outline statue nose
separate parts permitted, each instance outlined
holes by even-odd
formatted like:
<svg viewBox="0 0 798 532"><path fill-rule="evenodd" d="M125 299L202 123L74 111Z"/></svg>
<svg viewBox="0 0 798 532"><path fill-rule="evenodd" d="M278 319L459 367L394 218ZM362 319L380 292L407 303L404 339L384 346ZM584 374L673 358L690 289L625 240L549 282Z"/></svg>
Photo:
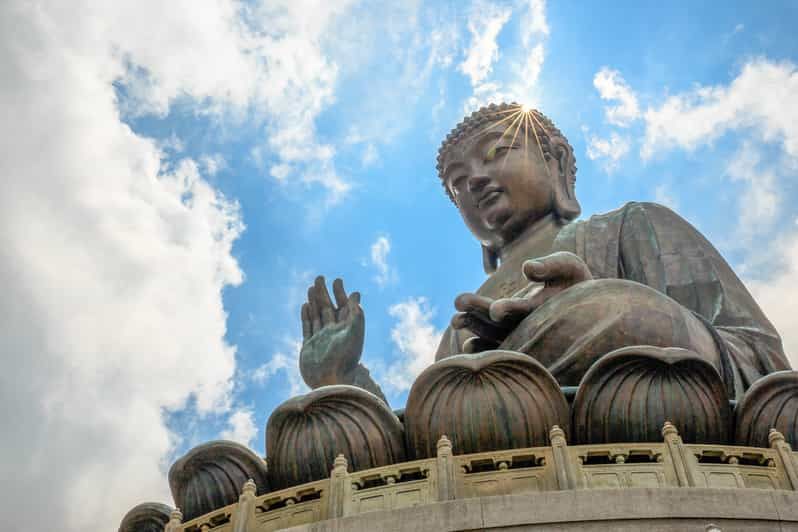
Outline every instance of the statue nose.
<svg viewBox="0 0 798 532"><path fill-rule="evenodd" d="M487 185L491 178L483 175L473 175L468 178L467 185L468 189L471 194L477 193L483 189Z"/></svg>

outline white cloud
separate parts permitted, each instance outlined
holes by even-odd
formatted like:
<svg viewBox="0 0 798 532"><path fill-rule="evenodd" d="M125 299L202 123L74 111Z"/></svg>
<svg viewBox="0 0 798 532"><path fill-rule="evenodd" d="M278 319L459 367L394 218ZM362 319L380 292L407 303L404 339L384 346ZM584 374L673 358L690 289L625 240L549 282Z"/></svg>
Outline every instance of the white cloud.
<svg viewBox="0 0 798 532"><path fill-rule="evenodd" d="M777 173L787 173L777 165L762 162L763 157L758 147L750 141L743 141L742 145L729 162L726 169L727 175L734 181L739 181L747 184L747 190L739 196L739 214L737 218L737 229L736 236L740 239L738 243L749 244L755 236L761 234L768 229L776 222L780 206L780 199L776 186L778 180Z"/></svg>
<svg viewBox="0 0 798 532"><path fill-rule="evenodd" d="M671 96L659 108L649 108L644 115L646 130L641 155L645 160L656 153L677 147L690 151L710 143L728 131L749 129L756 134L761 141L780 143L788 155L798 158L798 73L794 64L788 62L776 63L761 58L746 64L739 75L727 86L698 87L688 92Z"/></svg>
<svg viewBox="0 0 798 532"><path fill-rule="evenodd" d="M227 200L202 177L219 169L209 160L162 160L165 153L175 158L184 148L177 137L160 142L138 136L120 118L151 113L163 115L178 101L219 120L254 119L264 123L284 179L323 186L331 200L340 199L350 186L335 172L333 148L316 138L315 119L332 100L337 66L322 54L322 37L345 4L338 2L270 2L268 7L229 1L205 2L131 2L0 2L0 105L5 110L0 129L0 170L6 193L0 196L0 282L5 294L0 310L6 369L0 377L3 426L14 428L4 439L0 476L8 481L0 494L0 528L16 530L23 515L27 531L51 530L54 515L62 531L114 530L127 509L144 500L170 501L163 464L177 441L164 422L164 412L194 404L199 413L227 413L235 368L235 348L225 342L226 314L221 300L224 287L241 283L243 276L230 249L243 228L237 205ZM42 512L35 496L46 485L48 512Z"/></svg>
<svg viewBox="0 0 798 532"><path fill-rule="evenodd" d="M91 9L73 9L75 16L86 15L100 30L91 43L105 52L111 46L120 57L116 68L125 68L119 75L130 98L124 109L131 114L154 113L165 114L174 101L187 96L202 104L201 112L265 121L266 127L265 147L277 159L269 164L280 169L269 173L284 184L299 182L304 186L320 185L327 192L327 204L334 204L344 198L352 186L338 172L333 161L334 147L317 138L315 119L333 100L338 67L323 51L323 44L332 24L351 5L351 1L325 2L317 0L277 0L247 4L231 1L219 1L200 5L185 0L171 3L166 10L157 2L96 2ZM58 25L68 30L76 22L69 14Z"/></svg>
<svg viewBox="0 0 798 532"><path fill-rule="evenodd" d="M388 235L377 236L377 238L371 246L370 251L370 264L378 271L373 280L381 287L392 282L396 282L398 276L395 269L389 265L388 258L391 248L391 243Z"/></svg>
<svg viewBox="0 0 798 532"><path fill-rule="evenodd" d="M398 321L391 331L391 338L403 357L389 367L383 380L384 384L389 391L400 392L408 390L416 378L425 368L434 363L435 353L441 338L443 331L436 329L431 323L435 311L430 307L427 299L423 297L415 297L391 306L388 311L390 315Z"/></svg>
<svg viewBox="0 0 798 532"><path fill-rule="evenodd" d="M253 418L253 411L246 409L237 409L228 417L228 428L221 432L220 439L231 440L240 443L245 446L249 446L256 435L258 430Z"/></svg>
<svg viewBox="0 0 798 532"><path fill-rule="evenodd" d="M522 43L524 47L528 47L531 43L532 38L537 35L545 36L549 35L549 27L546 18L546 4L545 0L530 0L526 3L528 7L526 13L521 19L521 30Z"/></svg>
<svg viewBox="0 0 798 532"><path fill-rule="evenodd" d="M460 71L468 76L473 86L478 86L491 74L493 63L499 59L499 50L497 39L500 32L512 14L512 10L486 1L478 1L473 4L469 14L467 25L471 36L471 42L464 60L458 67Z"/></svg>
<svg viewBox="0 0 798 532"><path fill-rule="evenodd" d="M210 176L216 175L220 171L226 168L226 162L221 154L213 154L209 155L205 155L200 158L200 163L202 171L206 174Z"/></svg>
<svg viewBox="0 0 798 532"><path fill-rule="evenodd" d="M798 367L798 298L790 297L795 293L796 283L798 276L798 233L793 231L784 237L774 242L767 251L768 261L768 266L779 265L783 268L775 275L768 279L747 280L746 284L757 302L781 335L786 353L793 367ZM760 253L766 252L760 248Z"/></svg>
<svg viewBox="0 0 798 532"><path fill-rule="evenodd" d="M351 127L347 135L344 140L344 143L348 145L355 146L361 150L360 159L361 157L361 164L364 168L372 165L379 160L379 151L374 142L367 137L356 127Z"/></svg>
<svg viewBox="0 0 798 532"><path fill-rule="evenodd" d="M373 143L368 143L365 148L362 155L361 159L361 163L363 167L368 167L376 163L379 159L379 151Z"/></svg>
<svg viewBox="0 0 798 532"><path fill-rule="evenodd" d="M593 83L603 100L614 101L618 104L605 107L605 117L608 123L622 127L626 127L640 116L640 111L636 95L632 90L618 71L604 67L595 74Z"/></svg>
<svg viewBox="0 0 798 532"><path fill-rule="evenodd" d="M546 4L544 0L531 0L524 2L517 2L515 6L520 12L518 20L522 45L506 52L500 51L497 40L502 29L513 13L513 6L494 4L478 0L472 4L468 25L471 35L471 44L465 60L458 68L470 77L473 92L464 105L464 111L469 112L489 103L509 102L513 101L534 106L536 99L536 89L545 59L545 41L550 33L545 14ZM498 62L504 54L504 65ZM496 67L502 67L498 73Z"/></svg>
<svg viewBox="0 0 798 532"><path fill-rule="evenodd" d="M588 138L587 155L592 160L597 160L601 162L604 169L607 173L611 173L618 168L620 159L628 153L630 149L630 138L620 135L616 132L611 132L609 140L592 134Z"/></svg>
<svg viewBox="0 0 798 532"><path fill-rule="evenodd" d="M270 382L271 378L279 372L283 373L289 384L289 388L284 397L289 398L307 392L309 389L302 379L299 367L299 357L302 345L302 340L288 337L283 340L284 347L280 350L274 353L269 360L254 370L251 375L252 380L257 383L263 385Z"/></svg>

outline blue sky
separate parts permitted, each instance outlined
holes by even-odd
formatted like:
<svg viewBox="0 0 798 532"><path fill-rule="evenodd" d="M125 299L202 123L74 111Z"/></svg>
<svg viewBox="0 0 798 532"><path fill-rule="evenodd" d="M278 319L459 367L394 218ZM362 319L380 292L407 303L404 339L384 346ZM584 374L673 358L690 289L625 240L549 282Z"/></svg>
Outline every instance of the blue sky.
<svg viewBox="0 0 798 532"><path fill-rule="evenodd" d="M19 405L5 420L26 436L6 449L56 461L66 455L75 465L61 470L53 486L77 486L54 504L65 512L67 530L114 526L127 508L144 499L168 499L164 472L177 455L205 440L231 436L263 454L264 426L272 409L304 388L295 363L301 335L299 308L315 275L344 278L348 290L361 290L367 328L364 359L395 408L403 407L411 379L432 360L436 339L453 315L453 297L482 283L481 251L444 193L435 171L436 148L461 117L483 103L516 100L544 111L569 138L577 158L577 193L585 218L637 199L668 204L699 228L737 269L783 336L789 354L798 352L798 308L788 299L798 267L798 190L798 44L792 26L798 15L795 2L769 2L767 9L751 3L567 2L478 0L457 2L219 2L211 3L90 3L69 11L54 3L12 2L2 8L0 101L9 114L0 136L6 159L0 169L9 186L3 204L5 233L0 278L7 290L10 320L1 330L15 370L5 376L9 404ZM114 497L75 511L69 501L121 472L138 481L112 484ZM39 474L27 465L3 464L10 474L35 482Z"/></svg>

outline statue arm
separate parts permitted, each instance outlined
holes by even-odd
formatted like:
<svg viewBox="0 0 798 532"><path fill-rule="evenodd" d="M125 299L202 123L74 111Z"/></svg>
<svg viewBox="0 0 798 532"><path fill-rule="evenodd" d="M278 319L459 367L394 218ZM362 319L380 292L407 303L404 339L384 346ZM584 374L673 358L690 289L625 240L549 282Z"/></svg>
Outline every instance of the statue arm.
<svg viewBox="0 0 798 532"><path fill-rule="evenodd" d="M757 378L771 372L789 368L779 335L743 284L717 250L688 222L666 207L651 203L631 203L621 211L622 220L618 237L619 255L619 277L639 282L666 294L702 318L717 333L716 337L722 344L731 359L738 393L745 389Z"/></svg>

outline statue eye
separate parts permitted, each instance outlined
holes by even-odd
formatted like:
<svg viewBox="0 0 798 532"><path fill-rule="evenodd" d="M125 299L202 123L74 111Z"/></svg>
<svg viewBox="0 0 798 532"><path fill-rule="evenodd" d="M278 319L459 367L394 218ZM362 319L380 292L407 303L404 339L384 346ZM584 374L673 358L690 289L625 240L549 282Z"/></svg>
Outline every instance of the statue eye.
<svg viewBox="0 0 798 532"><path fill-rule="evenodd" d="M494 146L488 150L485 157L485 161L493 161L497 155L501 155L502 153L506 154L509 150L518 148L516 145L500 145L498 146Z"/></svg>

